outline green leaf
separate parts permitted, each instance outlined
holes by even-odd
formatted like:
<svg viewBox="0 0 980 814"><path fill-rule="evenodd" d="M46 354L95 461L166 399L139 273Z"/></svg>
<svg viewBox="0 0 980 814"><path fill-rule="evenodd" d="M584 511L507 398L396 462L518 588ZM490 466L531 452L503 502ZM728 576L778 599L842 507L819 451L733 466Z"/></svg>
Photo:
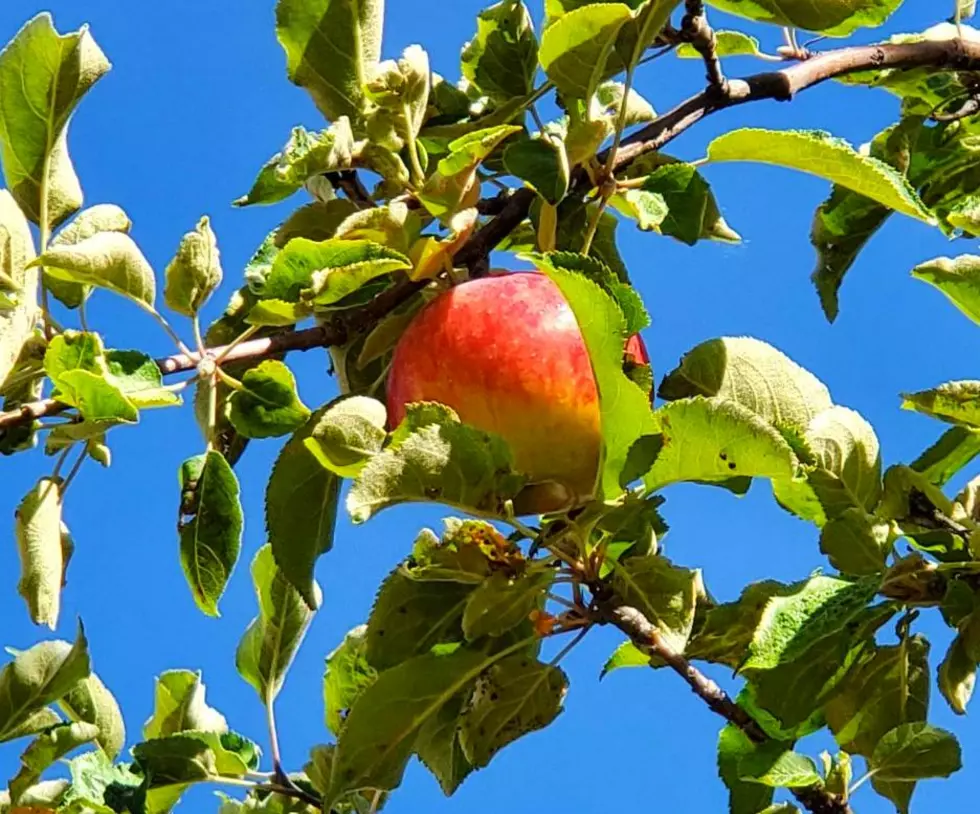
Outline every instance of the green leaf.
<svg viewBox="0 0 980 814"><path fill-rule="evenodd" d="M144 740L152 740L188 731L223 733L227 731L227 721L217 710L208 706L205 700L205 689L200 673L186 670L172 670L160 674L156 679L154 711L143 727Z"/></svg>
<svg viewBox="0 0 980 814"><path fill-rule="evenodd" d="M0 386L3 386L8 376L14 368L32 334L37 316L37 303L36 296L38 272L29 266L35 257L33 238L27 221L8 190L0 190L0 246L0 271L20 288L15 307L7 309L0 307Z"/></svg>
<svg viewBox="0 0 980 814"><path fill-rule="evenodd" d="M737 670L746 659L749 647L767 606L774 596L791 593L795 588L772 580L767 580L748 585L737 600L712 606L706 611L702 620L697 619L694 633L685 650L688 658L723 664Z"/></svg>
<svg viewBox="0 0 980 814"><path fill-rule="evenodd" d="M40 226L41 212L46 210L48 222L44 227L55 226L82 205L82 191L67 151L67 124L80 99L111 67L85 25L76 32L62 36L56 32L50 13L41 13L26 24L0 53L0 157L8 188L27 217Z"/></svg>
<svg viewBox="0 0 980 814"><path fill-rule="evenodd" d="M719 57L743 55L758 56L761 51L759 40L755 37L736 30L716 30L715 35L715 52ZM690 43L681 43L675 50L676 56L680 58L693 59L702 59L701 55Z"/></svg>
<svg viewBox="0 0 980 814"><path fill-rule="evenodd" d="M278 39L286 53L288 78L309 92L320 111L330 120L337 121L342 115L356 120L365 109L364 86L380 56L384 0L279 0L276 6L276 30Z"/></svg>
<svg viewBox="0 0 980 814"><path fill-rule="evenodd" d="M419 45L412 45L405 49L398 61L386 60L378 65L366 86L367 97L378 106L371 111L366 127L371 140L382 149L399 150L409 144L411 150L425 120L428 103L430 68L427 53ZM378 172L385 177L389 173Z"/></svg>
<svg viewBox="0 0 980 814"><path fill-rule="evenodd" d="M148 786L157 787L181 785L204 781L218 774L217 758L208 741L192 733L155 738L136 745L132 751L134 759L146 777Z"/></svg>
<svg viewBox="0 0 980 814"><path fill-rule="evenodd" d="M980 324L980 258L972 255L963 255L953 259L942 257L920 264L913 269L912 276L928 283L936 288L948 298L959 310L976 323Z"/></svg>
<svg viewBox="0 0 980 814"><path fill-rule="evenodd" d="M319 599L314 587L313 571L317 559L332 547L340 487L340 478L322 466L307 444L319 422L331 410L331 403L315 411L307 422L283 447L274 465L266 491L266 528L275 561L288 581L297 589L311 609L318 609Z"/></svg>
<svg viewBox="0 0 980 814"><path fill-rule="evenodd" d="M610 205L622 214L636 221L637 227L643 231L660 231L660 227L668 215L668 208L663 195L641 189L628 189L612 196L609 200Z"/></svg>
<svg viewBox="0 0 980 814"><path fill-rule="evenodd" d="M469 699L464 691L448 701L421 727L415 746L415 751L424 765L436 776L446 796L452 795L474 768L466 756L461 745L460 718L464 703Z"/></svg>
<svg viewBox="0 0 980 814"><path fill-rule="evenodd" d="M86 639L80 623L74 645L60 640L41 642L18 654L0 670L0 742L35 733L41 728L58 722L57 716L45 715L44 708L66 695L82 680L90 674L90 664Z"/></svg>
<svg viewBox="0 0 980 814"><path fill-rule="evenodd" d="M111 231L128 233L132 224L127 214L119 207L113 204L97 204L82 211L52 238L50 245L72 245L103 231ZM55 297L70 309L79 307L92 291L90 287L55 278L44 273L44 285Z"/></svg>
<svg viewBox="0 0 980 814"><path fill-rule="evenodd" d="M239 494L239 485L233 469L219 452L213 450L185 461L180 470L181 504L178 528L182 566L196 604L208 616L220 616L217 604L225 589L240 552L243 524L243 515Z"/></svg>
<svg viewBox="0 0 980 814"><path fill-rule="evenodd" d="M98 727L87 723L66 723L55 727L36 738L20 757L21 766L17 774L9 783L11 800L14 804L18 803L24 791L40 779L42 772L57 760L80 746L93 740L98 735Z"/></svg>
<svg viewBox="0 0 980 814"><path fill-rule="evenodd" d="M934 389L903 395L903 408L923 413L947 422L976 428L980 427L980 381L968 381L947 382Z"/></svg>
<svg viewBox="0 0 980 814"><path fill-rule="evenodd" d="M796 463L793 451L776 429L746 408L719 398L699 397L670 402L656 411L664 438L664 446L644 480L649 490L659 489L671 483L685 481L722 482L738 476L771 478L775 480L791 477Z"/></svg>
<svg viewBox="0 0 980 814"><path fill-rule="evenodd" d="M546 27L542 35L539 56L540 65L562 93L573 98L590 99L605 75L606 64L620 31L632 18L630 7L623 3L594 3L577 8L563 15Z"/></svg>
<svg viewBox="0 0 980 814"><path fill-rule="evenodd" d="M773 597L768 603L750 644L750 656L742 667L742 671L771 669L796 659L819 640L837 633L846 623L863 611L875 595L879 583L873 580L855 582L824 576L815 576L802 583L794 593Z"/></svg>
<svg viewBox="0 0 980 814"><path fill-rule="evenodd" d="M52 246L34 261L34 265L41 265L48 276L65 281L104 288L132 299L139 303L152 309L154 305L156 286L153 270L138 247L129 236L121 232L99 232L74 244Z"/></svg>
<svg viewBox="0 0 980 814"><path fill-rule="evenodd" d="M128 766L112 764L111 760L100 750L92 750L68 761L71 783L61 801L61 810L69 814L96 812L104 814L112 810L104 799L108 793L110 801L135 800L141 798L137 790L143 779ZM163 814L155 810L148 808L147 814Z"/></svg>
<svg viewBox="0 0 980 814"><path fill-rule="evenodd" d="M257 302L251 307L245 321L249 325L273 327L290 327L313 315L313 308L305 303L288 302L277 299L265 299Z"/></svg>
<svg viewBox="0 0 980 814"><path fill-rule="evenodd" d="M701 343L683 356L679 366L665 377L657 391L661 399L672 400L697 396L715 397L736 403L762 418L781 431L791 432L805 429L817 415L833 406L830 394L825 385L811 373L765 342L750 337L723 337Z"/></svg>
<svg viewBox="0 0 980 814"><path fill-rule="evenodd" d="M878 27L901 5L901 0L842 0L838 2L816 4L805 0L707 0L710 5L722 11L753 20L817 32L828 36L845 37L861 27Z"/></svg>
<svg viewBox="0 0 980 814"><path fill-rule="evenodd" d="M943 434L937 442L921 454L909 467L920 473L936 486L941 487L945 484L980 453L980 433L968 427L954 426Z"/></svg>
<svg viewBox="0 0 980 814"><path fill-rule="evenodd" d="M165 270L165 281L164 300L170 309L190 317L195 316L222 281L222 271L216 237L211 229L209 217L205 216L198 221L194 231L188 232L182 237L176 254Z"/></svg>
<svg viewBox="0 0 980 814"><path fill-rule="evenodd" d="M640 649L631 641L626 641L619 645L606 661L600 674L600 680L615 670L632 667L651 667L651 656Z"/></svg>
<svg viewBox="0 0 980 814"><path fill-rule="evenodd" d="M764 809L773 801L773 789L757 783L741 781L740 765L743 760L751 757L758 747L739 728L732 724L727 724L719 734L717 749L717 762L719 775L729 790L729 811L733 814L756 814Z"/></svg>
<svg viewBox="0 0 980 814"><path fill-rule="evenodd" d="M620 478L630 449L640 436L657 434L657 425L647 396L623 371L623 357L626 338L626 326L623 312L612 297L585 275L562 268L546 267L541 269L555 282L575 315L589 354L599 394L600 416L603 439L602 460L597 485L598 496L608 499L621 494Z"/></svg>
<svg viewBox="0 0 980 814"><path fill-rule="evenodd" d="M376 681L361 694L351 710L338 742L329 791L325 798L329 806L346 792L366 787L388 790L398 785L422 726L456 695L471 685L487 669L531 642L524 640L491 655L463 648L444 654L431 653L419 656L381 673Z"/></svg>
<svg viewBox="0 0 980 814"><path fill-rule="evenodd" d="M515 577L511 577L502 572L495 573L478 586L468 598L462 620L462 627L467 640L471 641L484 636L502 636L526 620L531 612L543 606L547 588L554 579L554 572L543 571Z"/></svg>
<svg viewBox="0 0 980 814"><path fill-rule="evenodd" d="M569 164L563 142L547 136L516 141L506 148L503 155L504 166L509 173L521 179L552 205L557 205L568 191L570 173Z"/></svg>
<svg viewBox="0 0 980 814"><path fill-rule="evenodd" d="M248 438L265 438L290 434L303 425L310 417L310 411L297 396L295 379L289 368L282 362L275 360L265 360L256 367L246 371L241 380L242 389L233 392L228 402L228 419L237 432Z"/></svg>
<svg viewBox="0 0 980 814"><path fill-rule="evenodd" d="M18 591L27 604L32 621L39 625L46 625L52 630L56 629L60 611L61 595L70 549L66 549L65 542L67 532L62 523L63 499L60 479L41 478L21 502L15 512L15 535L21 562L21 576L18 586Z"/></svg>
<svg viewBox="0 0 980 814"><path fill-rule="evenodd" d="M273 246L282 249L292 238L301 237L316 241L322 241L337 236L338 227L350 216L361 211L351 200L344 198L336 198L325 201L318 200L297 209L273 232L271 238ZM387 244L386 240L378 241Z"/></svg>
<svg viewBox="0 0 980 814"><path fill-rule="evenodd" d="M373 457L379 453L387 437L386 429L387 412L383 403L365 396L353 395L336 400L323 414L312 429L310 436L305 442L308 449L324 467L341 477L355 477Z"/></svg>
<svg viewBox="0 0 980 814"><path fill-rule="evenodd" d="M900 725L885 734L878 743L869 761L869 769L875 772L876 779L888 782L916 780L935 777L947 777L959 770L962 765L960 747L954 734L922 722L913 722Z"/></svg>
<svg viewBox="0 0 980 814"><path fill-rule="evenodd" d="M256 689L263 703L271 703L279 693L290 665L305 635L313 615L300 594L284 577L275 563L270 546L265 544L256 555L250 567L259 605L259 612L246 629L236 652L236 667L244 679ZM314 582L314 592L319 595L319 589Z"/></svg>
<svg viewBox="0 0 980 814"><path fill-rule="evenodd" d="M502 124L466 133L448 144L448 154L439 161L436 172L429 176L418 196L428 212L436 217L447 219L461 207L467 196L474 188L477 168L503 141L522 130L521 126Z"/></svg>
<svg viewBox="0 0 980 814"><path fill-rule="evenodd" d="M182 402L179 396L165 388L160 368L152 358L140 351L108 350L105 355L105 362L108 369L107 380L121 390L129 402L139 409L178 405Z"/></svg>
<svg viewBox="0 0 980 814"><path fill-rule="evenodd" d="M966 713L966 708L974 692L980 649L980 624L976 618L971 616L951 643L945 656L937 671L939 689L955 713L962 715Z"/></svg>
<svg viewBox="0 0 980 814"><path fill-rule="evenodd" d="M439 417L438 422L416 423L421 415L428 415L424 405L410 405L405 419L399 429L403 439L373 457L360 472L347 498L347 508L354 523L362 523L382 509L402 502L424 500L437 501L476 513L499 516L504 510L505 502L515 498L525 479L514 470L511 453L500 437L461 424L456 415L447 409Z"/></svg>
<svg viewBox="0 0 980 814"><path fill-rule="evenodd" d="M871 657L849 672L825 707L827 722L837 741L846 752L870 758L883 736L900 723L924 721L927 715L930 689L930 674L928 660L929 644L922 636L911 636L904 645L877 647Z"/></svg>
<svg viewBox="0 0 980 814"><path fill-rule="evenodd" d="M318 242L295 237L276 255L260 293L262 299L277 299L292 302L302 300L321 306L337 302L372 280L394 271L410 268L411 264L405 255L371 241L334 239Z"/></svg>
<svg viewBox="0 0 980 814"><path fill-rule="evenodd" d="M568 682L565 673L559 668L536 661L525 655L515 655L498 662L480 676L472 696L459 719L459 737L464 755L475 768L485 767L500 749L527 733L545 728L560 714Z"/></svg>
<svg viewBox="0 0 980 814"><path fill-rule="evenodd" d="M341 644L326 657L326 666L323 687L327 728L336 736L340 736L347 712L362 692L376 680L378 672L368 661L366 648L367 642L367 625L361 625L348 632Z"/></svg>
<svg viewBox="0 0 980 814"><path fill-rule="evenodd" d="M876 523L862 509L851 507L827 522L821 530L820 549L829 559L832 565L843 573L860 576L884 572L887 555L891 549L888 524Z"/></svg>
<svg viewBox="0 0 980 814"><path fill-rule="evenodd" d="M290 137L282 149L268 160L259 173L249 192L234 201L233 205L241 207L253 204L271 204L285 199L297 191L312 177L350 167L354 148L354 139L349 119L344 115L328 128L318 133L312 133L299 126L292 129Z"/></svg>
<svg viewBox="0 0 980 814"><path fill-rule="evenodd" d="M58 706L71 721L96 725L98 730L95 739L102 750L111 760L116 757L125 743L125 726L119 706L114 697L102 681L94 672L79 682L57 702Z"/></svg>
<svg viewBox="0 0 980 814"><path fill-rule="evenodd" d="M460 59L462 75L495 104L503 104L515 97L525 96L531 93L537 64L538 47L529 10L521 0L503 0L478 12L476 34L463 48Z"/></svg>
<svg viewBox="0 0 980 814"><path fill-rule="evenodd" d="M700 571L677 567L664 557L655 555L631 557L616 563L613 572L613 585L618 597L641 612L660 632L666 644L675 652L682 653L693 630L697 598L703 591Z"/></svg>
<svg viewBox="0 0 980 814"><path fill-rule="evenodd" d="M660 196L667 208L667 214L654 227L662 234L674 237L687 245L694 245L702 237L722 237L715 232L720 217L716 206L712 206L713 200L710 187L693 165L678 162L664 164L647 176L641 191L652 196Z"/></svg>
<svg viewBox="0 0 980 814"><path fill-rule="evenodd" d="M935 219L919 198L906 179L893 168L880 160L858 153L847 143L819 131L776 131L752 128L746 128L730 132L714 140L708 147L708 156L711 161L753 161L796 169L828 180L859 193L893 210L931 224L935 224Z"/></svg>
<svg viewBox="0 0 980 814"><path fill-rule="evenodd" d="M365 656L368 664L378 670L386 670L417 656L431 651L435 645L463 640L462 623L464 611L475 588L475 584L450 581L422 581L414 579L402 569L396 569L383 582L370 615L365 636Z"/></svg>
<svg viewBox="0 0 980 814"><path fill-rule="evenodd" d="M404 202L395 201L386 205L352 211L346 216L336 228L336 237L348 240L368 240L388 247L407 255L422 229L422 222L418 212L409 209Z"/></svg>
<svg viewBox="0 0 980 814"><path fill-rule="evenodd" d="M756 747L754 751L746 755L739 761L738 768L741 780L760 784L774 788L796 788L819 785L822 781L814 762L809 758L787 749L781 743L767 743Z"/></svg>

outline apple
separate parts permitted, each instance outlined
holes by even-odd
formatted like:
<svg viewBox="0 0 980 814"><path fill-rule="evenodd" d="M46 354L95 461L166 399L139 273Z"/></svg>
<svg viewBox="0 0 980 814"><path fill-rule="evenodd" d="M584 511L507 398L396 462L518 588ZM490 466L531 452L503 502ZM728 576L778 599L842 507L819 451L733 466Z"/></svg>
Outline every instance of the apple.
<svg viewBox="0 0 980 814"><path fill-rule="evenodd" d="M514 503L519 514L536 514L565 509L589 499L593 494L601 451L601 433L598 391L587 349L575 317L557 286L546 275L532 271L498 273L459 284L436 297L414 318L395 347L387 387L388 418L394 428L403 420L408 403L437 401L453 409L464 423L499 435L510 445L517 469L528 475L530 484ZM639 336L631 337L625 357L646 363L647 353Z"/></svg>

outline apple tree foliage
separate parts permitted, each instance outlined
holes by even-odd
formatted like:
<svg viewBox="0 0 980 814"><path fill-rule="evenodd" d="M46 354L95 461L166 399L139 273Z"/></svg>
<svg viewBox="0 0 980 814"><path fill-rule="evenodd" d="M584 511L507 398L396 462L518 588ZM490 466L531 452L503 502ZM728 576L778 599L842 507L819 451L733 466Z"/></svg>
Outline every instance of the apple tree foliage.
<svg viewBox="0 0 980 814"><path fill-rule="evenodd" d="M166 813L195 782L223 782L248 789L221 812L376 812L397 788L408 760L419 758L448 795L512 741L555 721L570 683L560 659L595 625L616 625L625 636L602 670L641 666L676 671L719 718L718 767L734 812L850 812L852 792L882 795L906 813L919 780L948 776L962 766L956 736L929 723L930 696L965 714L980 661L980 477L953 496L943 486L980 453L980 381L954 381L904 396L904 405L948 426L916 460L884 470L875 430L806 370L760 339L722 336L691 349L656 387L647 366L624 362L624 342L650 321L616 248L616 230L636 228L680 242L738 241L708 183L713 163L764 162L818 175L830 188L813 218L814 282L828 320L837 315L841 285L859 252L889 217L919 219L951 236L980 237L980 35L966 24L976 4L960 0L927 31L882 33L877 45L844 49L828 38L817 52L799 46L798 29L837 39L883 26L903 0L708 0L706 5L744 18L744 30L713 31L700 0L501 1L483 8L460 55L459 78L436 75L418 44L392 56L382 45L383 0L277 0L274 20L289 80L307 91L326 121L319 132L295 127L235 206L306 198L258 247L223 313L205 328L200 313L226 275L207 216L179 237L167 268L154 271L130 234L130 219L114 204L86 205L68 150L68 120L111 64L87 28L61 35L44 12L28 21L0 53L0 438L0 453L51 456L50 474L24 488L12 529L22 567L19 588L32 621L54 628L73 545L61 511L86 460L109 467L113 434L138 424L142 411L192 403L203 433L199 452L180 467L178 550L189 589L203 614L216 615L229 579L248 579L239 563L244 513L234 466L250 443L280 441L263 508L268 542L250 563L258 609L233 658L270 713L269 756L208 704L200 674L177 670L156 677L154 713L138 736L126 738L118 705L94 670L81 623L73 643L48 639L11 655L0 672L0 741L23 740L24 752L0 799L0 811ZM602 456L592 501L556 515L518 519L512 502L527 485L504 440L468 426L442 404L415 404L399 427L389 427L382 392L392 348L409 321L439 290L487 272L491 250L552 277L580 323L600 394ZM371 613L326 658L324 735L304 766L282 766L271 707L322 598L314 574L344 512L357 525L398 503L443 502L455 513L440 531L422 530L381 586ZM759 582L728 603L714 599L696 567L664 557L663 489L687 481L744 492L755 479L768 480L778 506L810 522L828 568L793 583ZM761 99L787 99L823 80L865 85L901 97L901 118L859 150L827 133L741 128L715 138L702 161L687 164L663 150L672 139L716 110ZM175 355L157 360L139 350L109 347L85 315L90 296L121 296L159 322L175 343ZM632 88L634 74L654 58L703 60L707 85L673 110L659 114ZM912 273L941 292L968 318L980 323L980 257L967 255L924 262ZM341 397L309 406L299 397L287 352L328 346ZM916 618L937 613L956 635L935 676ZM727 665L742 681L734 700L704 676L698 664ZM808 757L795 743L824 728L837 740L837 752ZM784 26L786 46L764 54L752 32L767 25ZM727 78L734 57L767 63L749 79ZM553 660L541 658L542 641L553 636L569 642ZM534 103L552 97L562 115L543 122ZM71 779L46 779L49 766L67 757Z"/></svg>

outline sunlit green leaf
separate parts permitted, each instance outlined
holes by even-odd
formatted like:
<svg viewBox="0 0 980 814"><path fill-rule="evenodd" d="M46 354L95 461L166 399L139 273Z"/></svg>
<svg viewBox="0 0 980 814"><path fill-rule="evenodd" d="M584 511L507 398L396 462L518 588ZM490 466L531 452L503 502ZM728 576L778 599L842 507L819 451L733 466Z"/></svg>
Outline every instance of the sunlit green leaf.
<svg viewBox="0 0 980 814"><path fill-rule="evenodd" d="M21 577L17 590L26 601L33 623L56 629L60 610L62 587L64 583L67 563L71 553L67 530L62 521L63 500L61 479L41 478L20 503L15 513L15 535L21 562Z"/></svg>
<svg viewBox="0 0 980 814"><path fill-rule="evenodd" d="M228 418L234 428L242 435L249 438L263 438L285 435L293 432L305 423L310 415L310 411L298 397L294 375L285 364L276 360L265 360L244 374L241 381L242 389L233 392L228 403Z"/></svg>
<svg viewBox="0 0 980 814"><path fill-rule="evenodd" d="M91 673L57 702L59 707L70 720L96 725L98 731L94 739L110 759L116 758L125 743L125 726L118 703L110 691L95 673Z"/></svg>
<svg viewBox="0 0 980 814"><path fill-rule="evenodd" d="M194 316L222 281L222 271L216 237L211 229L209 217L204 216L197 224L195 229L182 237L176 254L165 270L166 287L164 293L164 300L169 308L187 316Z"/></svg>
<svg viewBox="0 0 980 814"><path fill-rule="evenodd" d="M710 5L720 10L754 20L786 26L790 26L831 36L847 36L859 27L876 27L882 24L900 4L902 0L842 0L831 2L814 3L807 0L707 0Z"/></svg>
<svg viewBox="0 0 980 814"><path fill-rule="evenodd" d="M377 671L368 661L366 656L367 626L363 625L349 631L341 644L326 657L326 668L324 678L324 699L327 726L336 737L341 733L346 714L358 696L373 683L377 676Z"/></svg>

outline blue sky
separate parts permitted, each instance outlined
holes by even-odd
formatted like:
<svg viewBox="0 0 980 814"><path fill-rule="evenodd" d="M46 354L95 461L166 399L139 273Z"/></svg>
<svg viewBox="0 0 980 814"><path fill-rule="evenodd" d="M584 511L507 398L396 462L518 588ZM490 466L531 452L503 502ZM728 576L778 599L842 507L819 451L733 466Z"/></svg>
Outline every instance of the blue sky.
<svg viewBox="0 0 980 814"><path fill-rule="evenodd" d="M907 462L940 434L940 424L899 409L898 393L976 375L977 331L936 292L908 276L918 261L972 249L964 240L952 248L939 233L913 221L894 218L863 253L843 288L841 314L833 326L826 324L808 278L815 260L807 239L813 211L828 191L817 179L759 165L726 164L705 168L728 221L746 238L740 246L700 244L695 249L621 225L620 249L654 319L645 336L658 376L673 368L683 352L708 337L751 334L775 345L828 383L835 401L858 410L876 426L887 463ZM16 0L0 4L0 41L7 41L28 17L49 7L61 32L87 22L115 67L85 100L70 129L70 148L89 203L116 202L134 221L133 236L160 273L182 234L208 213L219 240L227 280L206 314L215 317L240 279L240 269L265 234L299 202L235 211L230 205L297 123L316 128L322 123L307 96L287 81L273 28L273 0L143 3ZM278 442L254 443L239 467L247 518L242 559L222 604L222 619L207 619L196 610L179 567L176 532L178 464L203 448L190 409L148 413L140 427L112 433L113 468L87 465L69 493L65 512L76 541L58 636L71 639L76 616L86 623L95 668L121 701L131 746L151 711L154 675L171 668L201 668L210 698L235 728L265 744L264 715L253 690L234 671L234 647L256 608L247 566L263 540L263 492ZM563 663L572 680L565 713L548 729L510 746L448 800L422 768L413 763L387 810L439 812L661 810L724 811L726 795L713 766L718 722L672 673L624 670L598 683L599 668L619 640L613 631L594 631ZM311 745L326 740L321 689L323 658L351 627L363 621L382 576L406 553L416 530L447 514L436 507L392 509L362 528L342 519L334 551L320 560L317 574L326 597L277 704L286 765L299 769ZM741 499L711 488L673 487L667 491L668 553L683 565L702 567L711 592L723 600L734 598L745 583L766 577L794 580L822 565L815 530L776 507L764 483ZM668 148L681 158L700 158L709 138L735 125L820 128L859 144L896 118L898 102L882 92L825 84L790 104L766 102L713 116ZM473 33L478 0L389 0L383 55L391 58L412 42L425 45L435 71L456 79L459 48ZM3 461L0 517L11 519L0 546L0 644L23 648L44 636L29 621L17 592L17 558L12 536L12 512L22 494L52 463L38 452ZM956 810L971 800L969 777L980 759L980 735L968 722L956 721L934 688L931 710L936 724L960 729L966 768L950 781L922 783L915 802L918 811ZM139 347L157 355L171 352L167 338L142 313L105 293L96 295L88 315L113 347ZM702 66L670 57L655 62L639 76L638 90L663 111L701 86ZM305 403L318 406L334 394L322 350L292 357ZM888 26L888 32L918 30L947 13L910 0ZM950 635L927 616L919 626L934 637L933 662L941 658ZM187 795L182 811L216 810L209 788ZM0 777L12 776L21 744L0 746ZM865 788L855 802L865 814L891 810ZM766 67L742 57L728 63L734 76ZM755 28L771 51L778 43L778 29ZM814 757L827 742L806 743ZM714 13L716 26L734 23Z"/></svg>

